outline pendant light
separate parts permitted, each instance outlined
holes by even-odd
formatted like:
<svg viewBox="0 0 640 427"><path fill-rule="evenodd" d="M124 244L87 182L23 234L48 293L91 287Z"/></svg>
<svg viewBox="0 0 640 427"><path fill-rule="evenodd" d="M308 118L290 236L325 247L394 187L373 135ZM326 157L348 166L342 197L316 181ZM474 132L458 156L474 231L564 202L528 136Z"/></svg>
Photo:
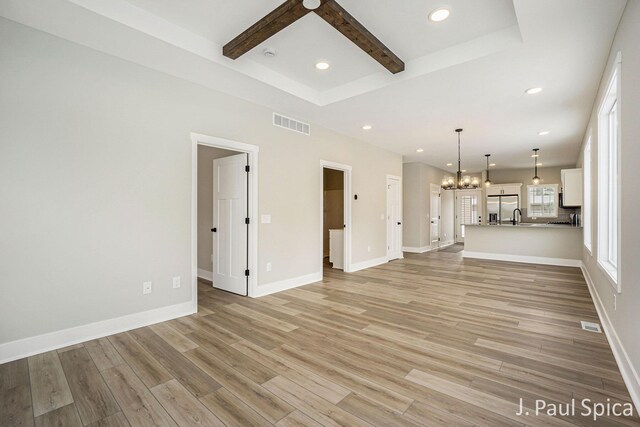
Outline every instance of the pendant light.
<svg viewBox="0 0 640 427"><path fill-rule="evenodd" d="M460 128L455 130L458 135L458 169L456 174L456 178L455 183L453 177L449 176L444 178L442 182L442 188L446 190L458 189L475 188L479 187L479 181L475 176L472 180L469 176L462 176L461 159L461 133L464 130Z"/></svg>
<svg viewBox="0 0 640 427"><path fill-rule="evenodd" d="M538 185L539 184L541 180L539 176L538 175L538 165L539 155L538 153L540 149L536 148L537 149L533 149L534 154L532 156L534 159L534 176L532 180L532 181L534 185Z"/></svg>
<svg viewBox="0 0 640 427"><path fill-rule="evenodd" d="M490 172L489 159L491 155L492 154L485 154L487 167L486 169L487 173L487 177L484 183L485 187L490 187L492 183L490 179Z"/></svg>

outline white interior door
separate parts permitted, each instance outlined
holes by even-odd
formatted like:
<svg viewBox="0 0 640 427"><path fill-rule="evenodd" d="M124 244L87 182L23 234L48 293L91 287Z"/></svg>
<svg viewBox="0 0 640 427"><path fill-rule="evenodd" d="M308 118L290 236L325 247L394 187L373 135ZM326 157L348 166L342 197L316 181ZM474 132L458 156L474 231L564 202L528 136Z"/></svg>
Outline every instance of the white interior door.
<svg viewBox="0 0 640 427"><path fill-rule="evenodd" d="M430 203L430 235L431 247L435 248L439 247L440 243L440 222L441 212L440 193L441 191L440 186L431 184Z"/></svg>
<svg viewBox="0 0 640 427"><path fill-rule="evenodd" d="M213 161L214 174L213 215L213 286L220 289L242 295L247 295L247 278L244 272L247 268L247 240L248 226L245 222L248 214L247 197L247 173L245 169L247 162L247 154L243 154L219 159Z"/></svg>
<svg viewBox="0 0 640 427"><path fill-rule="evenodd" d="M465 225L475 224L479 224L482 213L482 205L481 207L482 194L481 190L462 190L460 191L456 191L456 242L464 242L465 230Z"/></svg>
<svg viewBox="0 0 640 427"><path fill-rule="evenodd" d="M401 193L400 180L395 178L387 177L387 239L388 251L387 258L391 260L402 258L402 230Z"/></svg>

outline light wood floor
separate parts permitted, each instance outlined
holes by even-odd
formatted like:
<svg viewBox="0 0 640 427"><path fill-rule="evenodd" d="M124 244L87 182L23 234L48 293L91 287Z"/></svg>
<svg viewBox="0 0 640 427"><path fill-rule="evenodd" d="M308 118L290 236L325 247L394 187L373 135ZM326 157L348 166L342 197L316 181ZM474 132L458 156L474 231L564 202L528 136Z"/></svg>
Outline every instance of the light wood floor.
<svg viewBox="0 0 640 427"><path fill-rule="evenodd" d="M323 282L256 300L234 296L201 284L199 290L200 314L124 333L20 360L0 366L0 416L2 425L73 426L78 425L115 426L170 425L233 426L290 426L541 425L595 425L591 419L578 416L557 418L516 416L520 397L530 412L536 399L564 403L585 398L600 402L629 402L630 398L604 335L580 330L580 320L598 321L580 269L468 260L451 250L418 255L350 275L328 269ZM639 425L638 418L600 419L597 425Z"/></svg>

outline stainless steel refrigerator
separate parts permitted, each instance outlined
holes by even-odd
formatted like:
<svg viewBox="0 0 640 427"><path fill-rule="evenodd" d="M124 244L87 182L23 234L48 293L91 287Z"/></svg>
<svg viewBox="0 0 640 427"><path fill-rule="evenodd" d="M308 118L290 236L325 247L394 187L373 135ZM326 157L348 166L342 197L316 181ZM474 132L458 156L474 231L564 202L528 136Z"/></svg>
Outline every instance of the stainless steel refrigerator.
<svg viewBox="0 0 640 427"><path fill-rule="evenodd" d="M513 218L513 211L517 208L519 208L519 195L494 195L487 197L487 217L489 221L489 224L507 224L511 222Z"/></svg>

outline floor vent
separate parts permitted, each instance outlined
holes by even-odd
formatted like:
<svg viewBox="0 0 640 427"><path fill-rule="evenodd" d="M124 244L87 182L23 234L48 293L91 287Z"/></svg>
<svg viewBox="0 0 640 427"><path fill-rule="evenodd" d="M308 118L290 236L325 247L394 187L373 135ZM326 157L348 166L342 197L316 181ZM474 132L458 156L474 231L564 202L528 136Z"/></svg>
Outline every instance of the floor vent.
<svg viewBox="0 0 640 427"><path fill-rule="evenodd" d="M284 116L273 112L273 125L277 127L283 128L309 136L310 134L310 125L306 123Z"/></svg>
<svg viewBox="0 0 640 427"><path fill-rule="evenodd" d="M583 321L581 321L581 323L582 329L588 331L593 332L600 333L602 332L600 324L591 322Z"/></svg>

